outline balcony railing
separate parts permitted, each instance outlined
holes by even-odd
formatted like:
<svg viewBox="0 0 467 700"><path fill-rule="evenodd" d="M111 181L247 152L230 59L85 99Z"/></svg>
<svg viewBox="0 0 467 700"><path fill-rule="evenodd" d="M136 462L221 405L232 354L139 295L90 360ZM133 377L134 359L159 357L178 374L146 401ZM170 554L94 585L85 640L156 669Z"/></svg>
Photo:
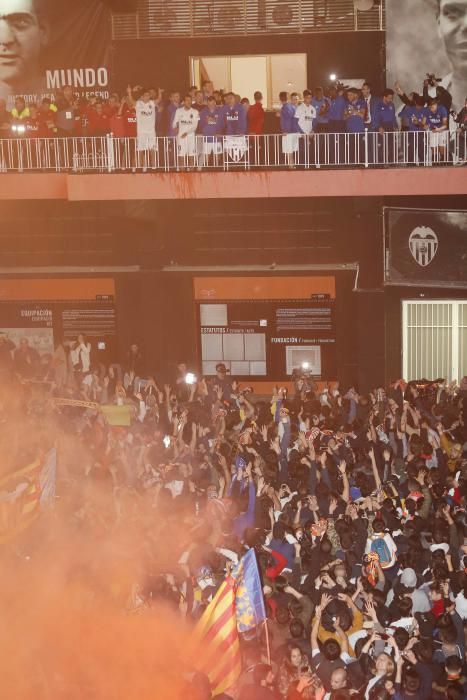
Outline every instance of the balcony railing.
<svg viewBox="0 0 467 700"><path fill-rule="evenodd" d="M308 135L299 134L250 136L221 136L215 137L189 136L184 139L174 137L116 138L111 135L98 137L47 138L31 139L25 138L0 140L0 173L41 171L82 173L87 172L176 172L184 170L221 171L260 169L267 170L273 169L370 168L412 166L428 167L435 166L455 166L467 164L467 131L451 134L444 132L387 132L383 134L366 131L360 134L346 133L324 133Z"/></svg>

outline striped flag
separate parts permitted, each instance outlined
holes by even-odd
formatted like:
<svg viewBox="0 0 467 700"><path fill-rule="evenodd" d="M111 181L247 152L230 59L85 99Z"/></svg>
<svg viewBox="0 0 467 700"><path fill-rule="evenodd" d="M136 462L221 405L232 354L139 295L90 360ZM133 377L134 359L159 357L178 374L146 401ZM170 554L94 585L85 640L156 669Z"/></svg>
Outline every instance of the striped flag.
<svg viewBox="0 0 467 700"><path fill-rule="evenodd" d="M42 462L38 460L33 463L4 478L0 482L0 544L9 541L29 526L40 514L40 498L41 494L40 477Z"/></svg>
<svg viewBox="0 0 467 700"><path fill-rule="evenodd" d="M239 632L245 632L255 627L266 619L266 613L260 577L254 549L250 549L222 584L211 602L208 606L195 629L192 641L192 650L197 668L208 675L214 695L224 692L237 681L241 673L241 658L239 640Z"/></svg>
<svg viewBox="0 0 467 700"><path fill-rule="evenodd" d="M231 577L223 582L195 628L192 640L192 651L196 667L205 673L209 678L214 695L222 693L235 684L241 673L241 658L235 608L235 582Z"/></svg>
<svg viewBox="0 0 467 700"><path fill-rule="evenodd" d="M55 496L56 466L56 450L52 449L44 457L21 469L0 479L0 545L12 540L31 525L46 507L53 504Z"/></svg>

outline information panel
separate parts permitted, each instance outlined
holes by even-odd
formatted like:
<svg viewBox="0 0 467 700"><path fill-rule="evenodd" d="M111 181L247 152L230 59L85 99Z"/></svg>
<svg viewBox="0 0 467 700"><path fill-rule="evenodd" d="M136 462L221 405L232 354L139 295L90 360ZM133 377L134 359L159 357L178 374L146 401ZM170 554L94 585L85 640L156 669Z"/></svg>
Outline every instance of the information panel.
<svg viewBox="0 0 467 700"><path fill-rule="evenodd" d="M242 377L272 377L276 380L285 380L297 369L305 365L310 373L317 378L331 378L336 376L335 331L335 278L304 278L302 285L297 285L297 278L232 278L232 283L224 279L219 284L212 278L198 278L195 282L195 296L197 300L201 342L200 357L203 375L215 375L216 364L223 362L232 375ZM297 298L286 298L289 290L294 290ZM237 297L220 299L219 295L228 295ZM269 293L270 297L258 298Z"/></svg>
<svg viewBox="0 0 467 700"><path fill-rule="evenodd" d="M97 361L106 362L116 354L116 330L115 287L113 279L71 279L61 280L31 279L15 280L0 280L0 333L7 336L17 348L23 338L27 339L28 345L38 351L41 356L53 353L56 345L62 341L66 343L76 340L79 333L84 334L94 350L93 354Z"/></svg>

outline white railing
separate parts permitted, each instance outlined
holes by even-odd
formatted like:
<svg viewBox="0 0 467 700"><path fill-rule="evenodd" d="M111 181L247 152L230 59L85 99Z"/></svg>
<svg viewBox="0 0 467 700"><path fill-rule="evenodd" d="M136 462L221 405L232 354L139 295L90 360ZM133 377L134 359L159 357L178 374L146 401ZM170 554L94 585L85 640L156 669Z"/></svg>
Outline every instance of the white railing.
<svg viewBox="0 0 467 700"><path fill-rule="evenodd" d="M467 143L467 131L451 135L446 132L438 134L429 133L387 132L383 134L366 131L362 134L344 133L323 133L308 135L299 134L250 136L222 136L214 137L190 136L184 139L173 137L162 137L154 139L116 138L112 136L31 139L25 138L0 140L0 173L32 171L75 172L142 172L151 171L172 172L187 170L311 169L344 167L348 168L363 167L367 168L413 166L466 165Z"/></svg>

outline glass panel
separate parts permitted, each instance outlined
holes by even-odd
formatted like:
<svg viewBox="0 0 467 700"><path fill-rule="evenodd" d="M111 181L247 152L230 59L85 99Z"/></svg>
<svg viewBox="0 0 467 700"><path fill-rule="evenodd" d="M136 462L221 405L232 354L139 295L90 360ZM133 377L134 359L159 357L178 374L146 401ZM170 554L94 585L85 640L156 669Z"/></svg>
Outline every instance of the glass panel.
<svg viewBox="0 0 467 700"><path fill-rule="evenodd" d="M307 85L307 61L306 54L279 54L270 56L271 76L271 84L272 92L268 106L279 109L281 105L278 94L282 91L301 93Z"/></svg>
<svg viewBox="0 0 467 700"><path fill-rule="evenodd" d="M230 57L226 56L213 56L211 57L202 57L193 59L193 65L192 84L196 84L200 89L203 81L212 81L214 89L228 91L231 89L230 73Z"/></svg>
<svg viewBox="0 0 467 700"><path fill-rule="evenodd" d="M252 104L254 92L259 90L262 94L264 104L268 104L267 65L267 60L266 56L235 56L231 58L231 69L232 91L237 94L242 98L247 97Z"/></svg>
<svg viewBox="0 0 467 700"><path fill-rule="evenodd" d="M192 57L191 62L191 83L200 87L204 81L208 80L213 83L214 89L227 91L231 90L243 97L247 97L252 103L254 91L259 90L263 95L263 104L265 108L280 108L279 93L284 90L288 92L301 92L307 87L307 59L306 54L273 54L266 56L224 56Z"/></svg>
<svg viewBox="0 0 467 700"><path fill-rule="evenodd" d="M467 327L459 328L459 373L458 380L467 375Z"/></svg>

